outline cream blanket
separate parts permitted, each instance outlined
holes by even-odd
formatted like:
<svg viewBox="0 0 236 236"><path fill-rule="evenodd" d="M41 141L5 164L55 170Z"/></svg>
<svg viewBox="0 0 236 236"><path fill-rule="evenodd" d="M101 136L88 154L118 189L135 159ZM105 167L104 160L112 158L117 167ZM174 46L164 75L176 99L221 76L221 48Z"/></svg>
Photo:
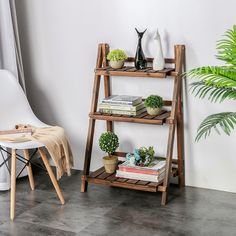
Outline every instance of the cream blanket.
<svg viewBox="0 0 236 236"><path fill-rule="evenodd" d="M0 135L0 141L7 142L13 142L17 143L19 142L36 141L43 144L46 148L51 157L55 164L57 171L57 177L59 180L66 171L69 176L71 173L71 169L73 165L73 158L70 146L67 139L63 128L57 126L53 126L40 128L29 125L16 125L18 130L27 128L27 129L31 128L33 133L19 133L16 135Z"/></svg>

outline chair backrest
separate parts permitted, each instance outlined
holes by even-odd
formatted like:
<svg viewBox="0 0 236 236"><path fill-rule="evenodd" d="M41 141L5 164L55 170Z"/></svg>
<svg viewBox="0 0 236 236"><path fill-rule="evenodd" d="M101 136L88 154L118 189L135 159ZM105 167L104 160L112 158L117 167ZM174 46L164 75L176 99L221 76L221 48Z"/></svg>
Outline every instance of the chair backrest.
<svg viewBox="0 0 236 236"><path fill-rule="evenodd" d="M34 114L24 93L15 76L10 72L6 70L0 70L0 130L13 129L16 124L30 124L36 126L45 126L45 124L40 121Z"/></svg>

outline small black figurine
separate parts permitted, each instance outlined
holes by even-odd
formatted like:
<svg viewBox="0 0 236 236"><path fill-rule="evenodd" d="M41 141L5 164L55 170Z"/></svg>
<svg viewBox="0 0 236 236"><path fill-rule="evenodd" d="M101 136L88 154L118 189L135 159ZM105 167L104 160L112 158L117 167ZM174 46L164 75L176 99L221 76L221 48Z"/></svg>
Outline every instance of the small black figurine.
<svg viewBox="0 0 236 236"><path fill-rule="evenodd" d="M136 27L135 29L138 35L138 42L135 58L135 68L138 69L145 69L147 66L147 62L145 58L145 56L142 49L142 38L147 29L145 31L141 32L138 31Z"/></svg>

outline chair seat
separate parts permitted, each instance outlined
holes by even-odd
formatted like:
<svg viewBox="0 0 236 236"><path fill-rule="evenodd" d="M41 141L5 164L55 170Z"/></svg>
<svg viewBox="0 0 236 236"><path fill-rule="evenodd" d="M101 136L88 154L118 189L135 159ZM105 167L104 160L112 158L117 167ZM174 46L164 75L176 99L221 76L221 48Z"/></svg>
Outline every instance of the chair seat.
<svg viewBox="0 0 236 236"><path fill-rule="evenodd" d="M36 141L18 142L20 143L6 142L1 142L0 140L0 146L13 149L32 149L42 147L44 147L44 144L41 143Z"/></svg>

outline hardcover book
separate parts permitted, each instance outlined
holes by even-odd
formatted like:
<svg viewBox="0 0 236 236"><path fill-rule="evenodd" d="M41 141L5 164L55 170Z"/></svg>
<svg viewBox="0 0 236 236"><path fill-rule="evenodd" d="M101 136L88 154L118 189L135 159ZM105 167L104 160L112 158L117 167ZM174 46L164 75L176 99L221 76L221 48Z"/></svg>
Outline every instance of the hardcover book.
<svg viewBox="0 0 236 236"><path fill-rule="evenodd" d="M102 102L103 103L120 104L133 105L133 106L138 104L142 102L142 97L138 96L121 95L113 95L103 99Z"/></svg>
<svg viewBox="0 0 236 236"><path fill-rule="evenodd" d="M119 104L105 103L101 102L99 105L99 109L108 109L115 110L130 111L134 112L139 110L143 108L144 108L144 104L142 102L136 105L132 105L126 104L128 105L123 104Z"/></svg>
<svg viewBox="0 0 236 236"><path fill-rule="evenodd" d="M147 108L143 108L143 109L138 110L140 111L126 111L120 110L104 109L99 109L99 112L103 113L112 114L120 115L135 116L139 115L147 110L145 109Z"/></svg>
<svg viewBox="0 0 236 236"><path fill-rule="evenodd" d="M152 175L136 173L128 172L117 170L116 173L116 177L131 179L147 181L153 182L157 182L157 183L163 180L165 175L165 170L163 170L163 172L158 175Z"/></svg>
<svg viewBox="0 0 236 236"><path fill-rule="evenodd" d="M155 160L150 167L130 166L129 161L125 161L125 162L119 165L118 166L120 171L130 172L135 173L145 174L152 175L157 175L161 173L165 169L166 161L161 161Z"/></svg>

